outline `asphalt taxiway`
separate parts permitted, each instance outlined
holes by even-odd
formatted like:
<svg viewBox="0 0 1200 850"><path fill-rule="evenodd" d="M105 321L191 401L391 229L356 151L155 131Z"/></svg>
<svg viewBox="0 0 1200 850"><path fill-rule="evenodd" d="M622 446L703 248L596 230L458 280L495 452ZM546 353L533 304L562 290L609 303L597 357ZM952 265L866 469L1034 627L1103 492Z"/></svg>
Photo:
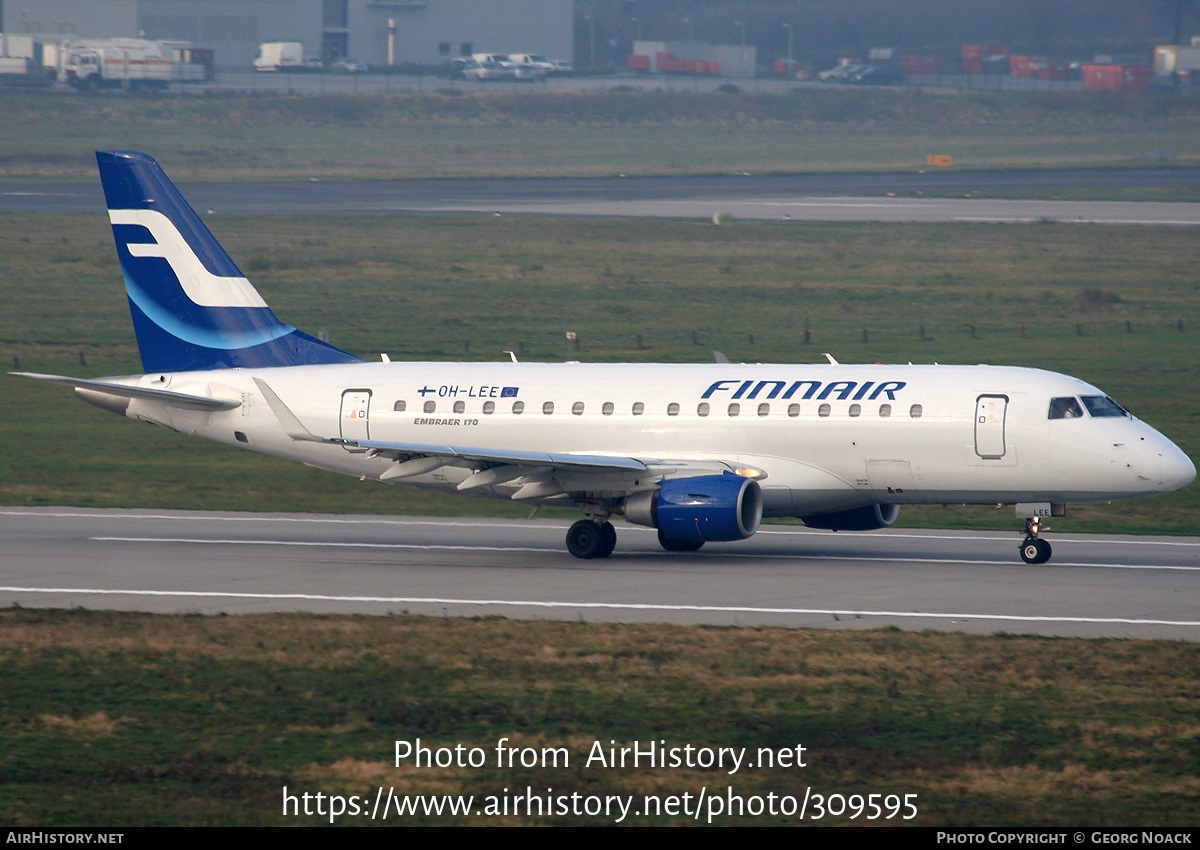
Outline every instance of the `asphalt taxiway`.
<svg viewBox="0 0 1200 850"><path fill-rule="evenodd" d="M415 212L443 212L594 216L639 216L707 219L722 211L743 218L807 221L973 222L1057 222L1200 225L1200 203L1179 203L994 199L974 197L974 193L1035 191L1041 193L1080 188L1150 188L1200 184L1200 169L1167 169L1064 170L985 172L924 170L882 174L745 175L662 178L479 179L215 184L184 184L179 187L192 206L206 214L381 214ZM104 198L98 183L0 186L0 212L25 213L103 212ZM923 193L967 195L963 197L922 197Z"/></svg>
<svg viewBox="0 0 1200 850"><path fill-rule="evenodd" d="M289 611L634 621L835 628L873 628L891 624L905 629L1200 640L1200 538L1052 535L1055 557L1047 566L1027 566L1017 558L1018 533L899 530L837 534L791 526L768 526L746 542L707 545L699 554L668 554L659 548L653 531L620 523L618 548L610 559L580 562L564 552L562 521L34 508L0 508L0 605L96 608L202 614Z"/></svg>

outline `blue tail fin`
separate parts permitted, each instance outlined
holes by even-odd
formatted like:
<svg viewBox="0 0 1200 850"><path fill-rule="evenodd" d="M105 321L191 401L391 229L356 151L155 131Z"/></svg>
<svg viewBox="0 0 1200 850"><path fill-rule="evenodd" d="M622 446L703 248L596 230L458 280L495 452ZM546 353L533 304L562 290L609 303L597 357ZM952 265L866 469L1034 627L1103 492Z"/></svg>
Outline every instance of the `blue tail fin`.
<svg viewBox="0 0 1200 850"><path fill-rule="evenodd" d="M281 323L151 156L139 152L97 151L97 159L144 369L148 372L161 372L359 362L357 357Z"/></svg>

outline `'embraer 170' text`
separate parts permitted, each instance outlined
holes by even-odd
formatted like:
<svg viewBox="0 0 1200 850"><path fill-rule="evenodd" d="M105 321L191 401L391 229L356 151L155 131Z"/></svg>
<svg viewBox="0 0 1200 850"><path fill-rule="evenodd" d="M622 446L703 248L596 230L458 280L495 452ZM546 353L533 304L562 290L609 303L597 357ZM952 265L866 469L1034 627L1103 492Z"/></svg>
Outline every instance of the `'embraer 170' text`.
<svg viewBox="0 0 1200 850"><path fill-rule="evenodd" d="M824 383L810 380L794 381L721 380L712 383L701 397L707 399L717 394L731 392L731 399L755 399L761 397L768 400L777 398L790 399L794 397L802 399L873 400L883 397L895 401L895 394L906 386L905 381L861 382L840 380Z"/></svg>

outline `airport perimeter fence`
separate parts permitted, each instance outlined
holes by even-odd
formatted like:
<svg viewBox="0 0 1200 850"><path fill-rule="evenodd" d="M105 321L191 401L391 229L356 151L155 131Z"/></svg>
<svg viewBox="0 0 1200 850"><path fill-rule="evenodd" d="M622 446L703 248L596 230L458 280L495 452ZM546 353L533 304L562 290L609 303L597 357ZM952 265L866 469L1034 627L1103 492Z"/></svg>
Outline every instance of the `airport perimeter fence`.
<svg viewBox="0 0 1200 850"><path fill-rule="evenodd" d="M177 96L325 96L383 94L459 94L492 91L506 92L663 90L681 92L710 92L735 88L750 93L779 93L807 89L858 91L885 88L923 88L962 91L1028 92L1067 92L1083 90L1081 80L1047 80L1031 77L990 74L938 74L908 75L904 81L892 86L869 86L803 81L780 77L732 78L677 74L636 75L612 74L547 77L539 80L464 80L433 74L387 73L258 73L247 70L218 70L210 81L172 84L167 93ZM55 84L54 89L63 92L74 91L64 84Z"/></svg>
<svg viewBox="0 0 1200 850"><path fill-rule="evenodd" d="M382 347L392 359L411 359L485 361L509 358L542 362L628 359L635 362L718 362L721 354L736 362L822 362L825 351L848 363L873 359L873 352L901 350L904 361L921 362L922 345L935 344L944 357L947 346L965 361L971 345L979 345L981 355L995 357L995 346L1028 343L1033 346L1054 343L1059 351L1077 346L1095 348L1125 338L1138 344L1154 339L1158 345L1172 341L1190 345L1200 342L1200 316L1167 321L1104 320L1045 322L1023 325L972 324L918 325L911 327L801 326L792 334L704 329L667 333L594 334L584 331L521 330L519 337L438 338L437 344L408 335L406 344ZM95 345L83 347L63 346L68 351L77 351L80 367L96 367L118 355L108 346ZM23 350L30 356L44 344L31 340L0 340L0 350ZM336 346L356 347L321 330L318 335ZM13 372L28 365L19 354L10 355ZM359 353L371 360L379 355L373 350Z"/></svg>
<svg viewBox="0 0 1200 850"><path fill-rule="evenodd" d="M915 356L923 343L955 343L956 347L974 342L984 347L1021 341L1095 346L1119 337L1163 340L1172 337L1189 344L1198 340L1193 331L1200 329L1200 319L1192 317L1168 323L1160 321L1098 320L1003 326L989 324L919 325L907 328L836 327L802 326L790 335L757 332L702 329L672 333L589 334L583 331L528 331L515 340L505 341L494 338L446 339L430 349L414 338L409 346L388 353L393 356L476 359L487 359L510 352L516 358L543 361L588 359L589 354L603 358L618 354L651 360L668 351L673 359L692 350L696 352L689 360L712 360L717 353L726 352L732 358L753 360L756 350L775 357L784 352L795 352L797 359L819 359L822 352L843 350L856 357L863 356L862 347L909 347Z"/></svg>

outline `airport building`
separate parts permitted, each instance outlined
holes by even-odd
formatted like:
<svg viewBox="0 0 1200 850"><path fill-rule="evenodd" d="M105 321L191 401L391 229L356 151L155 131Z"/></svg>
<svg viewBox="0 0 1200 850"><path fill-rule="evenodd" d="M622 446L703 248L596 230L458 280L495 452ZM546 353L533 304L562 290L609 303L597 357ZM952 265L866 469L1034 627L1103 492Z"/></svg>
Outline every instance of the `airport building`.
<svg viewBox="0 0 1200 850"><path fill-rule="evenodd" d="M572 60L573 0L0 0L0 32L55 37L110 38L139 36L155 40L191 42L195 47L214 49L216 68L250 68L260 42L302 42L306 55L332 61L348 57L375 66L412 64L431 65L479 52L538 53L554 59Z"/></svg>

